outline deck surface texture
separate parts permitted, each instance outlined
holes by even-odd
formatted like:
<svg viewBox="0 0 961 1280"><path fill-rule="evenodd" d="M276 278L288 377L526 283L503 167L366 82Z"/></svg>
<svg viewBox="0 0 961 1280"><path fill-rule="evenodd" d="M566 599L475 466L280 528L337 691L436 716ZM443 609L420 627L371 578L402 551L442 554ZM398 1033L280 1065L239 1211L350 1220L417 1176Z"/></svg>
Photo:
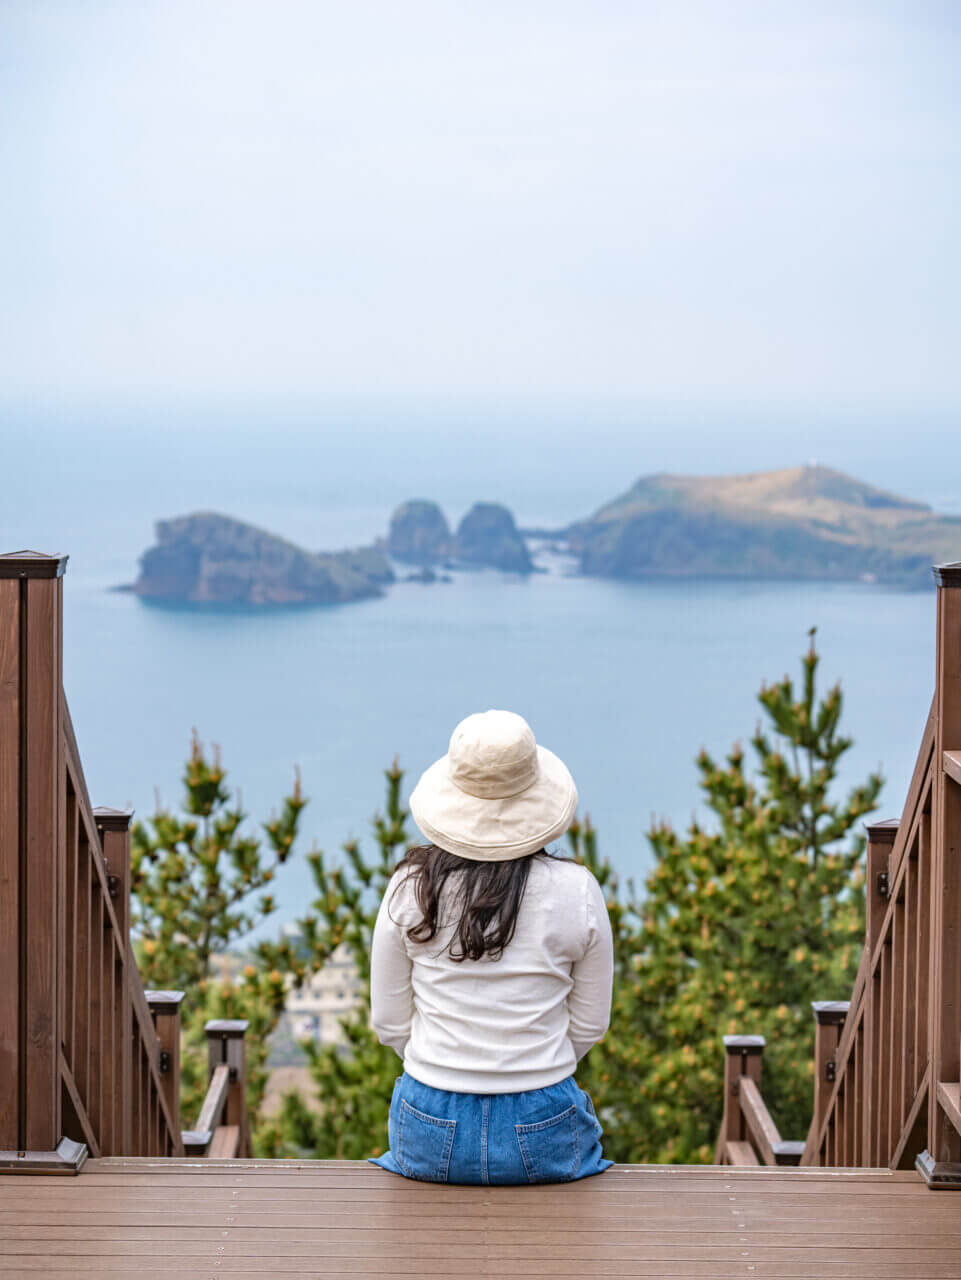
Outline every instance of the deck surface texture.
<svg viewBox="0 0 961 1280"><path fill-rule="evenodd" d="M716 1280L780 1277L961 1280L961 1194L928 1191L915 1174L880 1171L751 1169L622 1166L578 1183L517 1188L458 1187L410 1182L362 1163L92 1159L78 1178L0 1175L0 1278L43 1276L55 1280L124 1276L136 1280L226 1280L270 1275L290 1280L336 1276L500 1277L710 1277Z"/></svg>

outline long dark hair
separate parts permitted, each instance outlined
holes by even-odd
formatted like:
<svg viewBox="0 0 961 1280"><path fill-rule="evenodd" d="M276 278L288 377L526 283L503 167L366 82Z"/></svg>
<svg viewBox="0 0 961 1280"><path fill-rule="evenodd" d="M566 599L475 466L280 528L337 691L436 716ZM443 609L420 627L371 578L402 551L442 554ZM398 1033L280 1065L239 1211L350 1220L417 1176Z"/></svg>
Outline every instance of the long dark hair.
<svg viewBox="0 0 961 1280"><path fill-rule="evenodd" d="M406 929L406 936L418 943L430 942L453 920L439 920L441 895L449 879L456 874L452 900L447 904L450 911L460 911L448 948L453 961L478 960L485 955L498 959L512 939L533 859L549 855L543 850L518 858L499 862L482 862L466 859L431 844L410 848L396 869L407 873L405 879L398 881L394 891L412 878L415 897L422 919Z"/></svg>

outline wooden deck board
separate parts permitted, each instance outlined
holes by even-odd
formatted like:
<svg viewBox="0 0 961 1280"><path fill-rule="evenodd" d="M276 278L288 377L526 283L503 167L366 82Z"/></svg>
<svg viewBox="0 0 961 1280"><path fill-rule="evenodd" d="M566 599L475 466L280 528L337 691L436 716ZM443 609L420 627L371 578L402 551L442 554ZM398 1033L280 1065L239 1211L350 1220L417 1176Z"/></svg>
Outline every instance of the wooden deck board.
<svg viewBox="0 0 961 1280"><path fill-rule="evenodd" d="M77 1179L0 1176L0 1278L44 1276L45 1280L130 1276L140 1280L211 1280L276 1275L288 1280L333 1276L495 1277L506 1280L530 1276L663 1277L756 1280L761 1277L900 1280L961 1280L961 1197L929 1192L912 1172L765 1169L618 1167L595 1179L569 1185L514 1188L454 1187L408 1182L363 1163L168 1160L93 1160Z"/></svg>

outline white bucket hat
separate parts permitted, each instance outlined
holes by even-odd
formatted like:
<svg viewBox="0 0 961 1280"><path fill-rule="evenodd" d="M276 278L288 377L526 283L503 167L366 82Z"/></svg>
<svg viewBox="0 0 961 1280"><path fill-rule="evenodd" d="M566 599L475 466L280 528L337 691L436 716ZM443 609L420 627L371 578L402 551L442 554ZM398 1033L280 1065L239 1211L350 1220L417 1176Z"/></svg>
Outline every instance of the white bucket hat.
<svg viewBox="0 0 961 1280"><path fill-rule="evenodd" d="M454 729L447 754L425 770L410 798L410 811L419 829L432 844L462 857L479 861L505 861L535 852L564 833L573 821L577 805L577 794L573 778L561 759L537 743L529 726L521 716L508 711L493 710L468 716Z"/></svg>

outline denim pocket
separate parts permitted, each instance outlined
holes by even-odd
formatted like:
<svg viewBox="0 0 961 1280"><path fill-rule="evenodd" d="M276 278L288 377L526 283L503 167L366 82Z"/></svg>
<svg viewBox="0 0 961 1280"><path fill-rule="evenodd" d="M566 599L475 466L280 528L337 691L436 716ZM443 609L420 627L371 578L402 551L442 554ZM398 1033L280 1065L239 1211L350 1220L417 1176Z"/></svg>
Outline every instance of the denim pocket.
<svg viewBox="0 0 961 1280"><path fill-rule="evenodd" d="M415 1179L438 1182L447 1182L455 1130L457 1122L433 1117L412 1107L405 1099L401 1099L397 1121L397 1134L395 1156L399 1165L407 1176Z"/></svg>
<svg viewBox="0 0 961 1280"><path fill-rule="evenodd" d="M572 1105L558 1115L537 1123L515 1125L517 1140L529 1182L555 1182L571 1180L576 1176L580 1162L577 1128L577 1106Z"/></svg>

